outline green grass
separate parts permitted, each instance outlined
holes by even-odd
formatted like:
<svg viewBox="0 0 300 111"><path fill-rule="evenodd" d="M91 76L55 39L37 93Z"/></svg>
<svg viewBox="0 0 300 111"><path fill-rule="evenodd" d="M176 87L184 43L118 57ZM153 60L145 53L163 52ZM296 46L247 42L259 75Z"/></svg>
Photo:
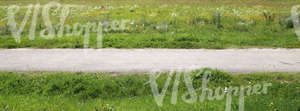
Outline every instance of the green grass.
<svg viewBox="0 0 300 111"><path fill-rule="evenodd" d="M126 30L115 30L111 29L111 25L106 26L107 30L104 31L103 44L103 48L188 48L192 49L201 48L215 49L234 48L300 48L300 41L295 34L292 21L289 19L292 6L300 3L298 0L281 1L277 0L226 0L218 1L202 0L198 1L188 0L181 1L157 0L150 0L122 1L118 0L108 1L78 0L72 0L72 4L78 4L90 6L102 6L105 8L99 9L81 10L75 9L70 15L64 23L71 26L76 23L85 24L88 22L105 21L111 22L115 20L120 22L123 20L130 20L125 23ZM39 32L46 28L41 17L38 19L36 39L32 40L28 40L28 31L30 26L31 18L27 24L21 39L21 43L16 43L14 39L11 35L5 20L0 22L0 48L83 48L83 36L76 36L57 38L47 40L39 36ZM92 32L89 45L90 48L96 48L96 34ZM50 2L47 0L26 0L23 4L36 3L40 3L44 4ZM24 9L16 15L16 21L20 23L23 19L26 10ZM59 19L58 14L51 16L52 24L57 24ZM0 18L6 18L6 10L0 8ZM0 2L4 5L14 4L21 1L10 1ZM61 3L70 3L71 0L57 0Z"/></svg>
<svg viewBox="0 0 300 111"><path fill-rule="evenodd" d="M151 110L168 111L172 110L189 111L209 110L212 111L224 111L225 105L225 99L200 102L199 100L191 104L184 102L181 98L182 94L187 91L187 89L181 76L179 87L178 100L176 104L170 104L173 84L175 77L171 80L171 85L167 90L162 107L157 105L152 94L150 86L147 82L149 81L149 76L145 73L132 73L128 75L112 75L109 73L70 73L48 72L29 72L25 73L15 72L0 72L0 110L17 111L22 110L22 111L26 110L30 111L35 110L51 111L64 110L85 110L111 111L108 109L112 108L116 111L147 111ZM219 86L223 87L261 84L267 82L272 83L272 86L268 88L268 94L252 94L245 97L245 111L298 111L300 107L300 74L270 73L235 74L230 74L216 70L212 70L212 75L208 84L208 88L215 88ZM202 74L200 70L196 70L188 73L192 78L194 88L201 87L202 79ZM160 89L163 87L169 74L164 73L156 81ZM238 110L238 96L233 96L232 109L234 110ZM197 93L200 97L201 92Z"/></svg>

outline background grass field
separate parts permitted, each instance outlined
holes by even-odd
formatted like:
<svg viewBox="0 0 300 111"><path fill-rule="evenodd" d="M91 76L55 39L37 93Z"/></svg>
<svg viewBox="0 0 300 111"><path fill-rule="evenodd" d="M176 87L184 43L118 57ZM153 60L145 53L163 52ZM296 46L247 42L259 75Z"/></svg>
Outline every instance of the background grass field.
<svg viewBox="0 0 300 111"><path fill-rule="evenodd" d="M182 0L121 0L109 0L105 1L91 0L55 0L63 4L77 4L89 6L90 8L81 10L77 9L72 10L65 24L72 25L76 23L85 24L88 22L96 22L100 21L106 23L104 32L103 45L104 48L207 48L212 49L235 48L251 48L255 47L262 48L300 48L300 42L295 34L292 21L290 17L292 6L300 4L299 0L288 0L284 1L276 0ZM21 43L16 43L11 35L5 20L0 22L0 48L22 48L26 47L33 48L83 48L83 36L65 36L61 38L57 37L56 38L47 40L38 36L40 31L46 28L41 16L37 25L37 38L34 40L28 40L28 33L30 22L25 26L25 30L23 34ZM14 4L22 5L39 3L44 4L48 3L48 0L15 0L11 1L4 1L0 3L3 6ZM114 20L120 22L123 20L129 20L125 24L126 30L112 30ZM96 49L96 35L94 32L91 36L89 46ZM16 18L20 23L26 10L22 9ZM59 12L51 18L54 25L58 22ZM4 8L0 12L0 18L6 18L6 12Z"/></svg>

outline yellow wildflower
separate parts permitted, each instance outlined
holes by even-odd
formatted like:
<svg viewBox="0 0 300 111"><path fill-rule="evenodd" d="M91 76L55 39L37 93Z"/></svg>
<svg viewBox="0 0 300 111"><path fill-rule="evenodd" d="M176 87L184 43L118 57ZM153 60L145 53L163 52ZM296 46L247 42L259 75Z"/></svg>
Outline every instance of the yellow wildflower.
<svg viewBox="0 0 300 111"><path fill-rule="evenodd" d="M5 23L1 22L0 23L0 27L3 26L5 26Z"/></svg>
<svg viewBox="0 0 300 111"><path fill-rule="evenodd" d="M274 104L272 101L269 105L269 106L273 106Z"/></svg>

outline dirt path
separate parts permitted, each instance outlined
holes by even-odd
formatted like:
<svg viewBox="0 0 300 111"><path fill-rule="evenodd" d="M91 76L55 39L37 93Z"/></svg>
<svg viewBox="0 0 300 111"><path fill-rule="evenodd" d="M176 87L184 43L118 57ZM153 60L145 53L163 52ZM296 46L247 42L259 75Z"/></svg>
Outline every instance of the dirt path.
<svg viewBox="0 0 300 111"><path fill-rule="evenodd" d="M182 49L103 49L27 49L0 49L0 71L62 71L75 72L79 71L86 72L141 72L158 71L181 70L191 70L206 67L215 68L229 72L242 72L246 73L251 72L300 72L300 49L235 49L217 50L195 49L188 50Z"/></svg>

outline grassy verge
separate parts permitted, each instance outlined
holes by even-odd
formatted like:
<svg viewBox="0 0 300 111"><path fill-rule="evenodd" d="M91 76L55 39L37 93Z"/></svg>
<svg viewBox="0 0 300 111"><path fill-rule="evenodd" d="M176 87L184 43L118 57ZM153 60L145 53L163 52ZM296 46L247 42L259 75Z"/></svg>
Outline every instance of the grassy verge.
<svg viewBox="0 0 300 111"><path fill-rule="evenodd" d="M148 82L150 77L146 74L136 74L113 76L106 73L64 73L36 72L28 73L6 72L0 72L0 106L1 110L19 111L20 110L41 110L45 111L68 110L87 110L110 111L113 109L116 111L142 111L157 110L166 111L170 110L193 111L205 110L216 111L223 111L225 107L226 99L216 100L206 100L202 102L198 100L193 103L187 103L180 97L187 92L187 87L184 83L184 77L180 76L180 83L178 87L178 99L176 104L170 104L175 78L175 76L172 77L170 85L166 91L166 95L163 102L163 106L158 106L152 94L151 88ZM222 72L213 69L210 81L207 86L210 88L236 86L253 86L257 84L271 83L272 85L266 94L255 94L251 90L251 95L245 97L245 110L260 111L297 111L300 107L300 84L300 74L270 73L236 74L230 74ZM193 88L201 87L203 73L199 70L198 70L187 73L191 76ZM166 73L159 76L156 81L160 91L164 86L168 77L168 73ZM231 106L233 110L238 110L239 104L239 96L233 96ZM201 96L201 92L197 92L197 95Z"/></svg>
<svg viewBox="0 0 300 111"><path fill-rule="evenodd" d="M208 48L212 49L261 47L264 48L300 48L300 42L295 33L293 24L291 18L291 10L292 6L299 4L298 0L281 1L275 0L241 0L237 1L231 0L214 1L204 0L195 1L191 0L177 1L158 0L150 1L146 0L128 1L112 0L114 1L100 1L96 2L93 0L72 0L72 3L90 6L90 9L72 9L64 24L69 25L70 30L64 27L64 36L51 39L45 39L39 36L41 31L47 28L42 17L37 17L36 38L33 40L29 40L28 35L31 25L31 19L30 17L21 36L21 43L16 43L12 35L6 20L0 21L0 48L83 48L83 36L84 31L78 36L68 36L65 32L74 32L73 26L76 23L84 25L90 22L101 22L104 24L103 29L103 47L106 48ZM59 27L55 27L59 22L60 12L53 14L56 10L50 10L50 21L58 34ZM16 21L19 26L23 20L26 9L24 8L16 14ZM96 33L91 31L89 47L96 48ZM32 3L39 3L46 4L48 0L35 1L29 0L27 1L21 1L25 4ZM6 9L0 9L0 18L6 18L7 14ZM57 2L69 4L71 0L58 0ZM4 5L15 4L15 1L9 2L0 2Z"/></svg>

